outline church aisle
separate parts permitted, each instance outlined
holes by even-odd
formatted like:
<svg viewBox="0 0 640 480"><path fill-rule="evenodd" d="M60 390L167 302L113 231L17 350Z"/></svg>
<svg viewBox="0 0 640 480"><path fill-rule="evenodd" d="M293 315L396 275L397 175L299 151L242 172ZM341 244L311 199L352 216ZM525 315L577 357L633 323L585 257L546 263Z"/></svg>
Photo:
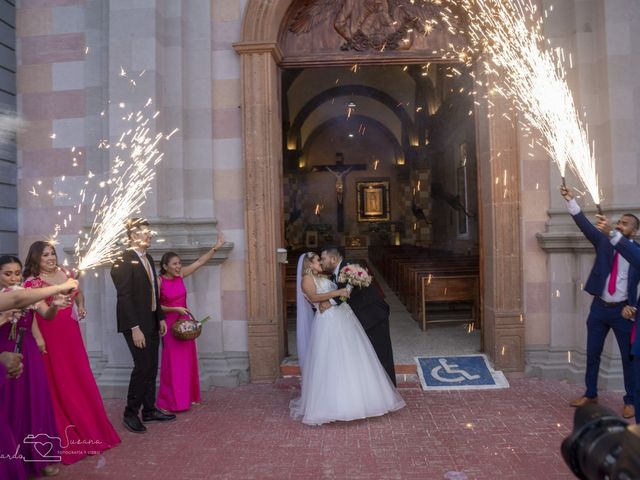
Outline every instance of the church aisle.
<svg viewBox="0 0 640 480"><path fill-rule="evenodd" d="M300 392L297 379L280 380L275 384L258 384L229 388L217 388L204 394L202 403L169 424L151 424L146 435L135 435L125 430L120 421L123 399L105 400L107 411L123 441L121 446L61 469L61 480L122 479L310 479L415 479L425 480L450 478L488 480L573 479L560 454L560 443L571 431L574 410L567 406L568 401L581 392L581 387L558 381L510 377L511 389L491 391L425 393L417 389L400 389L408 408L386 416L348 423L339 423L318 427L310 427L289 419L288 402ZM600 402L615 410L619 408L619 393L601 392ZM463 473L456 477L451 472Z"/></svg>
<svg viewBox="0 0 640 480"><path fill-rule="evenodd" d="M463 355L480 353L480 330L474 330L469 333L468 323L459 321L443 323L436 322L427 324L427 330L423 331L385 281L382 276L375 268L371 267L375 277L384 292L385 298L390 307L390 325L391 335L394 351L394 357L396 365L415 365L414 356L443 355ZM449 319L470 318L468 311L456 312L441 311L436 314L440 321Z"/></svg>

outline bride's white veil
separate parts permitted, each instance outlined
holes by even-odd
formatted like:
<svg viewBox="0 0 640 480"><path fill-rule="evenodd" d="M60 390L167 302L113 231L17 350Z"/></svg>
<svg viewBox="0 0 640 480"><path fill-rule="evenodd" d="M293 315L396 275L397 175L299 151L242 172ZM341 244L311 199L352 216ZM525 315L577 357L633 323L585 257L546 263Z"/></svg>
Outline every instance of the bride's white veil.
<svg viewBox="0 0 640 480"><path fill-rule="evenodd" d="M296 326L296 334L298 361L301 371L303 370L305 357L309 341L314 313L311 305L305 296L301 288L302 272L302 268L304 260L307 254L303 253L299 258L297 266L296 285L296 303L297 307Z"/></svg>

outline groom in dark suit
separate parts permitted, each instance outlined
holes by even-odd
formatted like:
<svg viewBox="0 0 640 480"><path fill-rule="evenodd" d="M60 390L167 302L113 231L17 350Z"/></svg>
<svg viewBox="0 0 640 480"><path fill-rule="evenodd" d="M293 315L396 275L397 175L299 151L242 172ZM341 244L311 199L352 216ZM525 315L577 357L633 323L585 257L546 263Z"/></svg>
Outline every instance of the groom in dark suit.
<svg viewBox="0 0 640 480"><path fill-rule="evenodd" d="M138 218L132 218L127 221L126 228L131 247L123 253L122 257L115 262L111 270L111 274L117 293L117 332L122 333L133 358L134 366L131 374L125 411L123 421L126 428L135 433L143 433L147 430L143 423L174 420L176 415L164 413L156 409L156 380L158 368L159 337L165 335L167 328L160 304L159 289L153 259L147 252L151 238L148 220ZM138 416L142 406L142 422Z"/></svg>
<svg viewBox="0 0 640 480"><path fill-rule="evenodd" d="M636 303L640 272L621 256L616 253L608 236L604 234L590 222L581 210L572 193L565 185L560 190L567 203L567 207L574 221L585 236L594 245L596 255L593 267L583 289L594 297L587 320L587 360L585 378L586 390L583 396L570 402L571 406L578 407L591 403L597 403L597 384L601 355L608 330L613 330L620 350L625 388L623 417L630 418L635 415L632 367L630 356L630 342L632 323L623 317L623 310L628 306ZM637 220L632 214L624 214L617 227L622 236L631 239L637 232Z"/></svg>
<svg viewBox="0 0 640 480"><path fill-rule="evenodd" d="M373 284L365 288L354 287L347 302L362 325L382 365L395 386L396 378L389 326L389 305L385 302L377 288ZM341 249L337 247L326 247L321 253L321 263L325 272L331 276L331 280L337 283L338 288L344 288L347 283L338 283L337 278L341 269L349 263L344 259ZM329 302L340 305L341 300L337 298Z"/></svg>

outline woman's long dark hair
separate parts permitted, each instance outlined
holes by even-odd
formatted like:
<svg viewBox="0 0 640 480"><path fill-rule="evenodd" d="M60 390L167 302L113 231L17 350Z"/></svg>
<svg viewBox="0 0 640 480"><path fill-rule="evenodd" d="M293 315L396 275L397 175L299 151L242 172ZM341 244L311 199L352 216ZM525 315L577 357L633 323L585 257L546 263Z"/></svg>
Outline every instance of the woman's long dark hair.
<svg viewBox="0 0 640 480"><path fill-rule="evenodd" d="M176 257L180 258L178 254L174 252L167 252L161 257L160 264L160 274L164 276L167 272L167 271L165 267L172 259L172 258Z"/></svg>
<svg viewBox="0 0 640 480"><path fill-rule="evenodd" d="M57 254L54 247L51 243L44 241L35 241L30 247L25 261L25 265L23 274L23 278L26 279L32 276L36 277L40 275L40 263L43 252L46 247L51 247L57 259Z"/></svg>
<svg viewBox="0 0 640 480"><path fill-rule="evenodd" d="M22 270L22 263L19 258L16 257L11 255L3 255L1 256L0 257L0 268L1 268L5 265L14 263L19 265Z"/></svg>

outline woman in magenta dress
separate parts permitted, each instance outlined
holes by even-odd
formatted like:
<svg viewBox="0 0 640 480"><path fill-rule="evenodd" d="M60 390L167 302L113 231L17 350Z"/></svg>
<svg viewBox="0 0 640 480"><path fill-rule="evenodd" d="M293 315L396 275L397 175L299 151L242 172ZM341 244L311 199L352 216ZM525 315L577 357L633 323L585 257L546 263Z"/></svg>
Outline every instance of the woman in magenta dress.
<svg viewBox="0 0 640 480"><path fill-rule="evenodd" d="M46 352L43 356L58 429L62 440L62 464L73 464L88 455L96 454L113 447L121 442L106 414L105 409L90 366L78 324L71 307L59 310L53 320L47 320L36 313L36 318L45 343ZM25 263L25 288L38 288L63 283L72 273L58 266L55 248L47 242L39 241L31 245ZM81 319L86 314L82 294L78 293L75 297Z"/></svg>
<svg viewBox="0 0 640 480"><path fill-rule="evenodd" d="M164 410L175 412L188 410L192 403L200 402L200 392L198 362L195 340L178 340L170 333L162 338L162 349L160 375L160 386L157 399L157 406ZM180 257L174 252L165 253L161 259L160 282L160 302L165 315L168 331L171 332L171 327L179 318L187 316L189 312L186 302L186 290L183 279L192 274L207 262L224 243L223 235L219 233L217 243L205 254L192 264L183 268Z"/></svg>
<svg viewBox="0 0 640 480"><path fill-rule="evenodd" d="M22 350L25 368L22 375L8 383L0 393L0 413L8 418L8 424L19 447L18 451L27 461L20 463L27 476L52 476L57 474L59 470L53 457L58 457L57 446L55 452L50 452L48 462L35 448L35 443L23 441L29 435L46 435L46 438L60 438L57 427L44 364L39 351L45 352L45 345L37 324L34 320L34 310L46 319L53 319L59 309L69 306L69 297L65 295L56 295L50 307L43 301L36 303L33 308L24 310L11 310L0 313L0 351L14 351L19 331L23 331L22 340ZM22 264L18 258L6 255L0 257L0 289L7 289L18 286L22 279Z"/></svg>

